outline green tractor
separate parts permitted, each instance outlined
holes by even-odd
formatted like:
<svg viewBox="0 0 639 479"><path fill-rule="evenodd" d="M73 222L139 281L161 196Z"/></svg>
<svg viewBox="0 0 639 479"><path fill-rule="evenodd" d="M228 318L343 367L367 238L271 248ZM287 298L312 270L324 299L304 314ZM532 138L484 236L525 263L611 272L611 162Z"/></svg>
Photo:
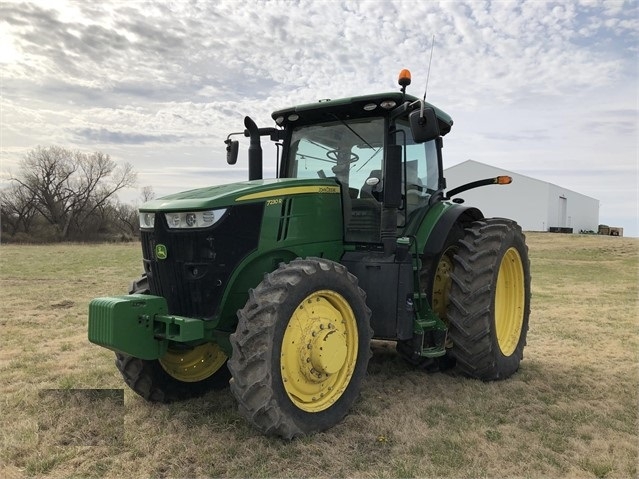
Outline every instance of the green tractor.
<svg viewBox="0 0 639 479"><path fill-rule="evenodd" d="M272 117L277 127L260 128L247 116L243 135L250 138L248 181L182 192L147 202L139 210L144 273L132 286L129 295L94 299L89 306L88 340L116 352L116 365L128 386L149 401L167 402L195 397L228 383L244 418L263 433L290 439L330 428L346 415L359 394L367 369L373 339L396 341L398 354L414 365L431 371L454 367L463 374L486 381L507 378L520 368L530 313L530 277L527 247L520 227L512 219L488 218L453 195L476 186L511 182L508 176L481 180L447 191L442 164L442 137L452 129L452 117L430 104L405 92L411 76L405 69L400 76L401 91L317 102L274 111ZM278 145L278 166L276 179L263 179L261 137L267 137ZM234 164L238 155L238 141L226 139L228 163Z"/></svg>

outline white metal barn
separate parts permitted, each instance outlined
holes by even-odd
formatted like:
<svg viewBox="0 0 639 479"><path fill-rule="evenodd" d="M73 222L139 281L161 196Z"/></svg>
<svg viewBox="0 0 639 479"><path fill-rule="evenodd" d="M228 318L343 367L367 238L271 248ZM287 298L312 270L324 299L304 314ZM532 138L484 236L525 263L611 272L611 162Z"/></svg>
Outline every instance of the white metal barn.
<svg viewBox="0 0 639 479"><path fill-rule="evenodd" d="M468 160L444 170L449 190L469 182L501 175L507 175L513 178L512 184L503 186L497 185L485 186L460 193L457 197L464 199L468 205L478 207L486 217L502 217L515 219L525 231L560 231L564 232L597 231L599 222L599 200L589 197L554 184L511 172L472 160Z"/></svg>

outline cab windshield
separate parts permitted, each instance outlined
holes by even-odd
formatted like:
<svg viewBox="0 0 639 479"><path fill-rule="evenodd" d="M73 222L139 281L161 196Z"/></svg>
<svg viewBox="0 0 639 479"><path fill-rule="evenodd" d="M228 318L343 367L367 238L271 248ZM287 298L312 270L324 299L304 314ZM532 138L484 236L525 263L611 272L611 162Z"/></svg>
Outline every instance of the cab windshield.
<svg viewBox="0 0 639 479"><path fill-rule="evenodd" d="M316 178L335 177L343 186L360 190L374 171L381 182L382 161L384 156L383 146L384 132L384 118L367 118L358 120L338 121L297 127L292 133L291 146L291 155L290 170L286 176L300 178Z"/></svg>
<svg viewBox="0 0 639 479"><path fill-rule="evenodd" d="M383 175L384 165L384 137L394 138L402 147L402 171L401 186L402 203L398 211L397 226L403 227L412 211L427 205L431 194L437 189L438 179L437 156L435 142L414 144L407 119L397 119L390 135L385 134L385 119L380 117L340 120L318 124L298 126L292 133L289 154L288 170L285 177L310 179L323 178L334 178L341 184L345 237L346 241L373 243L380 243L380 223L385 184Z"/></svg>

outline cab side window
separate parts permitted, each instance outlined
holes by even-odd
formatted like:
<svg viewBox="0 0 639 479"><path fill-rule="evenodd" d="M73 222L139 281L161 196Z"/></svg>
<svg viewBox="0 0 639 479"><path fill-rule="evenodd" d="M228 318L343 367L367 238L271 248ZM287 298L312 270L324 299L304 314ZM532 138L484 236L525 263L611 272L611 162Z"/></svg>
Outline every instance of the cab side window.
<svg viewBox="0 0 639 479"><path fill-rule="evenodd" d="M398 143L404 148L403 155L406 161L402 186L402 193L405 198L406 217L416 209L427 204L431 194L437 190L438 180L437 155L435 141L417 144L413 142L408 121L400 120L397 124L397 129L404 133L396 134Z"/></svg>

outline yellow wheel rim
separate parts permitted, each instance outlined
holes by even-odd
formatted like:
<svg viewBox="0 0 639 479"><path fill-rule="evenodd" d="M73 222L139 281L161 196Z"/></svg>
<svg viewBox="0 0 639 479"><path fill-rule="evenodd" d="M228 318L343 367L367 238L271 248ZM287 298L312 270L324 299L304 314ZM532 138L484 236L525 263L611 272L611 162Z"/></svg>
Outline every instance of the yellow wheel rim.
<svg viewBox="0 0 639 479"><path fill-rule="evenodd" d="M444 322L447 317L447 310L449 302L449 295L452 285L451 274L453 270L452 255L455 252L449 248L442 256L437 266L433 282L432 297L432 309Z"/></svg>
<svg viewBox="0 0 639 479"><path fill-rule="evenodd" d="M523 326L525 302L525 285L522 261L519 252L511 246L506 252L502 259L498 274L495 296L495 327L498 344L503 356L510 356L515 350L519 342Z"/></svg>
<svg viewBox="0 0 639 479"><path fill-rule="evenodd" d="M306 297L298 306L292 315L284 333L281 351L281 372L284 388L291 401L301 410L313 413L326 410L340 398L349 384L357 362L358 350L358 332L355 316L349 304L340 294L330 290L320 290Z"/></svg>
<svg viewBox="0 0 639 479"><path fill-rule="evenodd" d="M184 382L196 382L201 381L211 376L221 368L225 364L227 357L221 350L217 344L211 343L206 343L189 350L169 349L165 355L159 360L160 364L169 375L178 380Z"/></svg>

